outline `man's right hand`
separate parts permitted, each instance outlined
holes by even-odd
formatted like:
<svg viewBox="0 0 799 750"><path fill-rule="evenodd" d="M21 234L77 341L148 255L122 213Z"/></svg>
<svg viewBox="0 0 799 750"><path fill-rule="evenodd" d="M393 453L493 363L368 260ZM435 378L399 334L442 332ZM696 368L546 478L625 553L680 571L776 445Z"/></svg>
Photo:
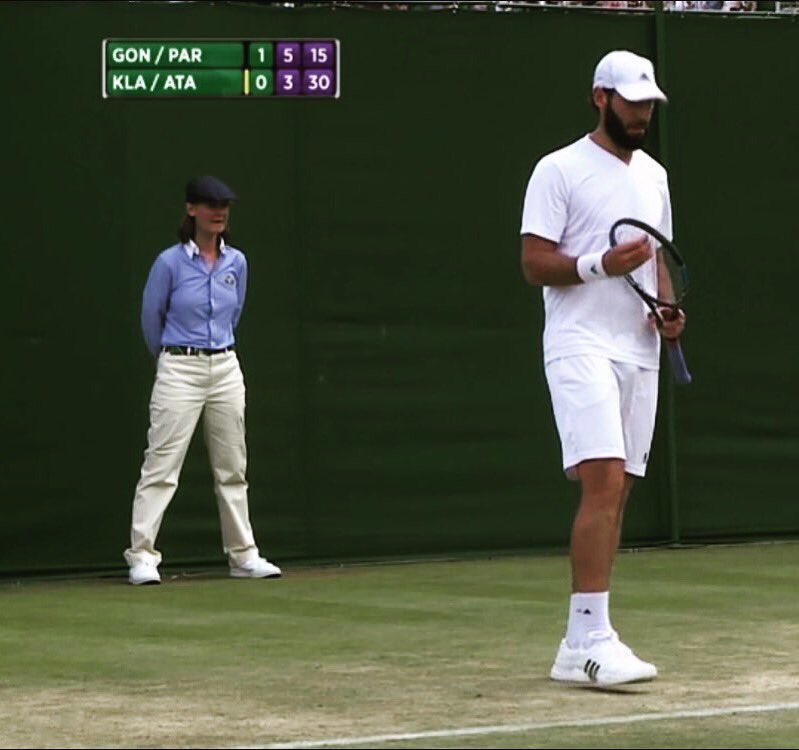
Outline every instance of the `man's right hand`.
<svg viewBox="0 0 799 750"><path fill-rule="evenodd" d="M634 270L653 257L654 252L646 235L642 235L637 239L618 244L603 255L602 264L608 276L623 276Z"/></svg>

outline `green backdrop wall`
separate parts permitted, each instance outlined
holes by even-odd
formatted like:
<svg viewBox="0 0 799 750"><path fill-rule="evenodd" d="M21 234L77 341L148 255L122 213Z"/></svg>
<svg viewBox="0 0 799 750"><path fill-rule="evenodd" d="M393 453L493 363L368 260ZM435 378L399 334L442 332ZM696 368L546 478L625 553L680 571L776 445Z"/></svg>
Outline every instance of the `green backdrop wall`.
<svg viewBox="0 0 799 750"><path fill-rule="evenodd" d="M4 75L2 204L6 212L1 496L0 573L100 570L122 567L132 496L143 451L153 370L137 324L142 287L154 255L173 242L187 177L217 173L243 197L233 212L233 235L251 262L249 295L238 338L247 385L252 523L263 551L278 561L369 558L565 546L577 491L559 472L559 451L542 372L540 291L526 287L519 270L519 212L528 175L538 157L591 129L594 115L587 102L593 65L610 48L629 48L658 60L670 99L665 130L652 142L670 166L677 237L690 260L694 289L685 344L696 383L676 393L665 380L653 463L628 512L626 541L644 543L798 534L799 514L792 475L799 453L792 284L797 269L793 222L799 161L796 145L797 23L791 18L665 16L658 36L654 15L539 9L524 13L391 13L323 8L290 10L245 4L29 3L0 4L0 61ZM100 95L101 39L108 37L316 37L341 39L342 97L338 100L103 100ZM200 439L193 444L159 541L167 566L223 562L208 463Z"/></svg>

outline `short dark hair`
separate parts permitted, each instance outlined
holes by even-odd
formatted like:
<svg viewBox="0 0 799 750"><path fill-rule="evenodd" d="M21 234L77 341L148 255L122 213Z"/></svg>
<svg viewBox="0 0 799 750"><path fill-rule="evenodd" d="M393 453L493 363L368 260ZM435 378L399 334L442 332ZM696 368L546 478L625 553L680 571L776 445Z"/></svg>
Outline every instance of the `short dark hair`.
<svg viewBox="0 0 799 750"><path fill-rule="evenodd" d="M594 102L593 97L593 90L592 88L589 98L589 102L591 106L597 114L600 111ZM616 93L615 89L611 88L603 88L603 89L609 98Z"/></svg>

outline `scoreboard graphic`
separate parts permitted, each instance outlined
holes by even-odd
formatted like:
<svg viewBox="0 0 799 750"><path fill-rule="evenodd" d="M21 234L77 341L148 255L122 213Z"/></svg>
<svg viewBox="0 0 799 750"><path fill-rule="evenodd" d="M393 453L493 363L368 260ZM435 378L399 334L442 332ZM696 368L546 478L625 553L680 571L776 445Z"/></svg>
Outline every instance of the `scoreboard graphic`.
<svg viewBox="0 0 799 750"><path fill-rule="evenodd" d="M102 43L102 98L340 98L340 44L338 39L279 39L209 40L161 39L153 40L105 39Z"/></svg>

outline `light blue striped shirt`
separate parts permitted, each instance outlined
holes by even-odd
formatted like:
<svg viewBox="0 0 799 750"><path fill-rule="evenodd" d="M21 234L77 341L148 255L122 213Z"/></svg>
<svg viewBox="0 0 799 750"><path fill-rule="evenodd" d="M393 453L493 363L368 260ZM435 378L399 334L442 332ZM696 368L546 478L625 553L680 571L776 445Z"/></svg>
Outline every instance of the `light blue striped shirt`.
<svg viewBox="0 0 799 750"><path fill-rule="evenodd" d="M159 254L151 269L143 292L141 324L147 349L156 357L162 346L186 346L216 349L232 346L235 342L234 331L238 323L244 303L247 280L247 263L244 254L236 248L221 243L219 256L213 268L209 268L199 253L199 247L191 240L187 243L173 245Z"/></svg>

